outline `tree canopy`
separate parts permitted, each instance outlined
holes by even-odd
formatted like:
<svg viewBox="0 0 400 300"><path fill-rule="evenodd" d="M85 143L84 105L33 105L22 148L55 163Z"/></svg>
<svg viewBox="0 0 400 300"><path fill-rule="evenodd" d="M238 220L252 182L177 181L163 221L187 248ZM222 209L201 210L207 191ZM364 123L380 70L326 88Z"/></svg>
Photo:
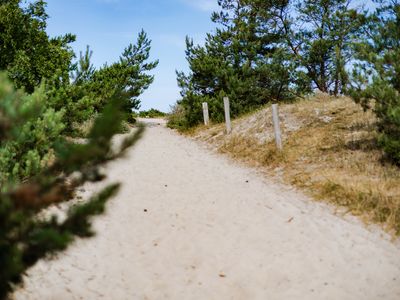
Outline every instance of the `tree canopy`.
<svg viewBox="0 0 400 300"><path fill-rule="evenodd" d="M366 108L373 108L378 118L378 128L381 133L379 142L383 147L390 158L400 164L400 25L400 1L396 0L375 0L378 7L375 13L368 15L368 22L364 34L364 39L356 45L357 53L356 57L357 61L354 69L351 95L356 101L360 103Z"/></svg>

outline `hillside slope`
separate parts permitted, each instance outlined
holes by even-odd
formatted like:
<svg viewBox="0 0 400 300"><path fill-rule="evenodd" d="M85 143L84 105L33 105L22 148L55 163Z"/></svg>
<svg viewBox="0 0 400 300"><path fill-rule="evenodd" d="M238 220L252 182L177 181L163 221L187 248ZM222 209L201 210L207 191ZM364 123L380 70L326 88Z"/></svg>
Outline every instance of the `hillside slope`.
<svg viewBox="0 0 400 300"><path fill-rule="evenodd" d="M308 100L303 100L293 104L280 104L280 117L285 149L277 153L274 141L271 110L269 106L233 121L233 131L229 136L224 133L224 124L213 125L207 128L203 126L196 128L192 134L195 139L206 142L214 149L253 166L259 167L283 182L292 184L303 189L317 199L332 202L356 215L360 215L364 220L382 223L387 230L400 234L400 169L384 160L383 152L378 148L374 114L365 112L349 98L333 98L322 94Z"/></svg>

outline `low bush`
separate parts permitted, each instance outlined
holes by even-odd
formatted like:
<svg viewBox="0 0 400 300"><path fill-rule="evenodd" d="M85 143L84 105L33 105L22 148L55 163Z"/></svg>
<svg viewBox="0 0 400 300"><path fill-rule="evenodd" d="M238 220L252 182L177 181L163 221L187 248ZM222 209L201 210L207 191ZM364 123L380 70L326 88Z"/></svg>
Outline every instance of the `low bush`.
<svg viewBox="0 0 400 300"><path fill-rule="evenodd" d="M89 134L87 143L79 144L68 142L59 135L54 136L62 130L61 116L43 105L45 97L40 89L30 96L14 89L2 73L0 79L0 120L1 165L0 218L0 299L4 298L14 287L22 281L22 274L39 260L49 254L64 250L73 240L75 236L88 237L93 235L90 218L103 212L106 202L118 189L118 184L110 185L87 201L70 207L63 222L54 216L38 217L38 213L53 204L73 199L77 188L86 182L101 180L104 176L99 172L99 166L119 156L140 137L143 129L139 129L134 135L126 139L120 153L111 152L111 139L115 133L119 132L124 115L121 110L123 100L114 98L95 121ZM13 168L11 162L17 162Z"/></svg>
<svg viewBox="0 0 400 300"><path fill-rule="evenodd" d="M64 111L60 111L56 112L53 108L46 108L47 99L43 87L38 89L31 95L24 94L23 92L13 90L12 85L7 79L4 73L0 75L0 98L1 122L11 130L3 134L12 135L10 139L2 139L0 142L0 185L3 189L7 181L20 182L37 174L54 160L54 146L58 143L61 133L66 126L62 122ZM30 115L29 119L24 122L19 122L20 117Z"/></svg>
<svg viewBox="0 0 400 300"><path fill-rule="evenodd" d="M136 115L141 118L162 118L167 116L167 114L159 110L152 108L146 111L139 111Z"/></svg>
<svg viewBox="0 0 400 300"><path fill-rule="evenodd" d="M190 127L187 121L186 116L187 116L184 109L181 105L177 104L175 104L175 105L171 107L171 113L168 115L167 120L167 126L172 129L176 129L180 131L184 131L189 129Z"/></svg>
<svg viewBox="0 0 400 300"><path fill-rule="evenodd" d="M368 39L357 45L359 63L357 65L354 71L354 82L351 91L352 97L366 109L372 108L378 119L378 127L380 134L379 139L379 143L385 151L387 156L394 162L400 165L400 25L400 3L397 1L381 1L381 5L377 11L369 17L369 21L367 30L368 34Z"/></svg>

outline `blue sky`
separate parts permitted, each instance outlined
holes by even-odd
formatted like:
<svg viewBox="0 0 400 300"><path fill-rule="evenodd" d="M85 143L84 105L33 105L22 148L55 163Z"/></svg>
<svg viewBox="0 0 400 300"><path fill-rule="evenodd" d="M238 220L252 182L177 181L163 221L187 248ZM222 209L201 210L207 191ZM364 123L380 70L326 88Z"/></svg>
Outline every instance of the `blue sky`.
<svg viewBox="0 0 400 300"><path fill-rule="evenodd" d="M179 99L179 90L176 83L175 69L187 71L188 67L185 58L185 35L193 37L195 42L200 43L204 40L206 33L212 31L214 26L210 19L211 12L217 8L216 0L67 0L48 0L48 13L50 17L48 21L48 32L51 37L69 32L77 35L77 41L72 46L77 54L89 45L93 51L92 61L96 67L100 67L106 62L111 63L117 61L124 48L130 43L136 41L137 35L142 28L147 32L149 37L152 41L152 59L160 59L159 67L154 71L155 81L146 93L142 95L142 109L156 108L169 112L169 107Z"/></svg>

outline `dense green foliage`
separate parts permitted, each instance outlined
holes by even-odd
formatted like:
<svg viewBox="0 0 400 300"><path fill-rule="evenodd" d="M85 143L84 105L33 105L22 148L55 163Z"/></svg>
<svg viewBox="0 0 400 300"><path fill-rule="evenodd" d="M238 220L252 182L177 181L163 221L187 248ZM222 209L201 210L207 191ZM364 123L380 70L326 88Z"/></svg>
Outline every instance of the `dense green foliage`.
<svg viewBox="0 0 400 300"><path fill-rule="evenodd" d="M121 151L117 153L111 152L111 139L114 134L119 132L124 115L121 110L122 99L111 100L101 115L97 119L86 144L77 144L68 142L63 138L58 138L56 142L52 141L50 145L55 143L52 161L46 160L41 172L31 177L21 184L10 181L2 185L3 189L0 193L0 300L12 289L12 284L20 283L22 273L28 268L47 255L65 249L75 236L84 237L90 237L93 233L90 228L90 217L99 214L104 210L107 199L117 191L119 185L111 185L82 204L71 206L70 210L66 212L66 218L62 221L52 216L44 216L38 217L38 212L55 203L72 199L75 195L74 191L85 182L102 180L103 176L99 172L99 166L119 156L140 137L142 130L127 139L123 144ZM2 74L0 80L0 87L2 104L0 108L0 141L3 145L21 138L20 129L37 122L37 119L46 114L41 99L42 95L38 92L33 97L15 90Z"/></svg>
<svg viewBox="0 0 400 300"><path fill-rule="evenodd" d="M364 22L364 17L359 9L351 8L352 0L307 0L294 2L294 6L296 10L296 16L294 17L288 14L282 15L282 22L283 22L288 46L291 50L299 64L306 70L307 76L312 83L313 87L325 93L329 93L337 96L345 93L346 87L349 82L349 77L346 68L353 57L353 43L357 40L360 28Z"/></svg>
<svg viewBox="0 0 400 300"><path fill-rule="evenodd" d="M158 62L148 62L151 42L142 30L136 44L127 45L118 62L95 69L90 62L92 53L88 47L75 64L75 56L69 45L76 38L71 34L51 39L46 32L46 2L41 0L26 3L19 0L0 0L0 299L4 298L22 279L23 272L46 255L65 249L75 236L88 237L92 235L90 217L102 213L107 199L117 191L118 185L109 186L89 200L71 207L62 220L47 215L44 209L53 204L73 199L77 188L86 182L103 180L104 176L99 171L99 167L120 155L139 138L143 130L139 129L135 134L124 141L120 152L114 153L111 149L111 140L114 134L121 132L123 123L131 113L132 109L140 106L139 97L154 79L148 72L156 67ZM75 128L84 123L93 123L84 143L77 144L65 137L78 134Z"/></svg>
<svg viewBox="0 0 400 300"><path fill-rule="evenodd" d="M151 108L152 109L136 112L138 113L132 113L132 117L147 118L162 118L167 116L167 114L157 109Z"/></svg>
<svg viewBox="0 0 400 300"><path fill-rule="evenodd" d="M38 89L31 95L27 95L20 91L13 91L10 85L5 83L5 76L3 73L0 79L2 83L0 87L0 100L1 119L4 124L6 116L17 119L8 119L7 122L13 133L12 139L5 139L0 141L0 187L3 187L9 181L13 182L22 181L36 174L54 158L54 145L59 139L60 135L64 128L62 121L64 111L56 111L52 108L47 108L46 105L47 98L42 87ZM17 122L21 115L27 114L35 111L34 115L23 123Z"/></svg>
<svg viewBox="0 0 400 300"><path fill-rule="evenodd" d="M73 80L72 84L59 86L51 82L52 89L48 90L55 102L53 105L58 109L66 109L69 113L65 115L64 121L67 127L67 131L72 132L75 123L82 123L101 111L107 102L108 99L114 95L119 95L126 100L123 107L128 116L133 109L140 109L140 102L138 98L150 85L155 77L146 73L157 66L158 61L152 62L148 62L151 42L144 31L139 33L137 43L128 45L123 52L118 62L109 65L105 65L96 71L90 63L91 52L88 47L84 54L80 53L80 58L77 65L74 67Z"/></svg>
<svg viewBox="0 0 400 300"><path fill-rule="evenodd" d="M188 75L178 71L178 83L181 89L182 100L178 103L185 111L183 123L188 127L200 123L202 102L208 102L210 108L211 118L215 121L223 121L223 107L221 99L225 96L230 97L232 114L236 116L271 101L292 100L297 95L310 88L304 80L303 72L297 68L291 59L291 55L284 46L285 37L279 25L279 14L287 5L287 1L247 1L226 0L218 2L222 11L213 14L212 19L219 26L214 34L208 34L204 46L195 46L189 37L186 42L187 46L186 55L191 71Z"/></svg>
<svg viewBox="0 0 400 300"><path fill-rule="evenodd" d="M128 45L124 50L118 62L108 66L107 65L95 72L89 81L89 95L101 99L106 99L111 96L117 94L121 95L128 100L124 105L125 112L129 112L140 107L140 102L138 98L150 85L154 81L154 76L146 74L158 65L158 61L152 62L148 62L151 46L151 42L147 37L146 33L143 31L139 33L137 43Z"/></svg>
<svg viewBox="0 0 400 300"><path fill-rule="evenodd" d="M376 12L369 16L366 31L366 37L363 42L357 45L357 54L358 62L354 71L354 78L352 96L366 108L373 107L378 119L378 128L381 133L380 142L386 152L391 159L400 164L400 1L396 0L390 1L380 0L375 1L379 6Z"/></svg>
<svg viewBox="0 0 400 300"><path fill-rule="evenodd" d="M45 31L47 16L45 9L47 4L43 1L37 1L21 6L21 1L11 0L0 2L0 71L5 70L17 88L23 88L29 95L18 95L18 97L24 97L26 104L40 102L42 111L37 118L32 120L19 130L20 134L17 139L3 143L0 152L0 185L7 179L22 181L39 172L53 156L53 145L61 134L80 135L79 125L92 119L102 111L110 98L117 96L124 100L123 108L127 116L140 106L139 96L153 82L153 76L146 74L156 67L158 62L148 62L150 51L150 41L143 30L139 35L137 43L128 45L117 62L95 70L90 61L92 53L88 47L85 53L81 53L77 63L72 62L75 55L68 44L75 39L70 34L54 39L49 37Z"/></svg>
<svg viewBox="0 0 400 300"><path fill-rule="evenodd" d="M81 123L91 118L102 110L110 97L117 94L126 99L124 106L125 111L129 114L131 110L140 108L140 102L138 98L150 85L153 81L153 76L146 73L157 67L158 61L148 63L151 42L144 31L140 32L136 44L130 44L124 49L118 62L104 66L97 71L90 62L91 52L88 47L85 54L81 54L77 63L73 63L74 55L69 44L75 40L75 36L70 34L55 38L50 38L45 31L47 25L46 2L42 0L30 3L23 9L21 5L21 0L9 0L0 2L0 70L6 70L17 87L24 88L28 93L32 93L36 87L45 81L45 89L51 100L47 105L58 111L62 109L68 112L62 116L66 131L72 132L74 123Z"/></svg>
<svg viewBox="0 0 400 300"><path fill-rule="evenodd" d="M2 0L0 3L0 70L7 70L10 78L13 80L17 87L23 87L27 92L32 93L37 86L41 83L44 78L50 78L57 77L58 81L68 83L69 79L69 73L71 69L71 61L74 55L68 44L75 40L75 36L68 34L64 36L54 38L50 38L45 31L48 16L45 10L46 3L42 0L31 3L24 8L21 8L21 0Z"/></svg>

